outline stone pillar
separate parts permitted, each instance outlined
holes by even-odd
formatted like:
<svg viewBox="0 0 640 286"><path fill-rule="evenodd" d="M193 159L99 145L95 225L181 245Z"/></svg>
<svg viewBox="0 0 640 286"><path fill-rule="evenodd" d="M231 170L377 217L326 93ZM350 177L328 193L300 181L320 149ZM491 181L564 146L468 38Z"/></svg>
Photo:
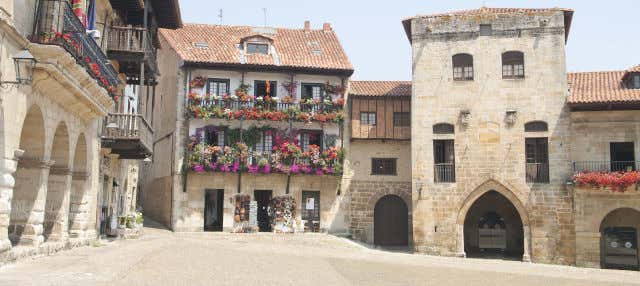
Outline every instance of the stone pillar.
<svg viewBox="0 0 640 286"><path fill-rule="evenodd" d="M72 172L67 168L58 168L54 167L50 171L48 179L47 200L47 208L45 211L45 223L48 226L47 241L65 241L68 237L68 218L72 176Z"/></svg>
<svg viewBox="0 0 640 286"><path fill-rule="evenodd" d="M531 239L531 235L530 226L526 225L523 228L524 239L523 240L523 256L522 258L523 262L531 262L530 251Z"/></svg>
<svg viewBox="0 0 640 286"><path fill-rule="evenodd" d="M90 214L90 209L89 201L91 197L87 188L87 181L88 177L86 172L74 172L72 178L72 185L69 208L69 219L68 223L69 229L69 235L70 239L82 239L87 238L87 231L89 226Z"/></svg>
<svg viewBox="0 0 640 286"><path fill-rule="evenodd" d="M15 244L38 247L44 241L43 232L43 227L48 177L51 166L56 162L52 161L42 161L35 159L20 159L18 163L18 169L15 174L16 182L12 199L12 206L11 223L14 224L9 226L10 232L9 238Z"/></svg>
<svg viewBox="0 0 640 286"><path fill-rule="evenodd" d="M458 248L456 252L456 256L459 257L466 257L466 255L464 245L464 224L458 224L456 229L458 240L457 244Z"/></svg>
<svg viewBox="0 0 640 286"><path fill-rule="evenodd" d="M8 250L12 247L8 235L11 211L11 202L13 194L13 189L15 185L15 181L13 174L17 168L17 161L14 159L1 159L0 162L0 253Z"/></svg>

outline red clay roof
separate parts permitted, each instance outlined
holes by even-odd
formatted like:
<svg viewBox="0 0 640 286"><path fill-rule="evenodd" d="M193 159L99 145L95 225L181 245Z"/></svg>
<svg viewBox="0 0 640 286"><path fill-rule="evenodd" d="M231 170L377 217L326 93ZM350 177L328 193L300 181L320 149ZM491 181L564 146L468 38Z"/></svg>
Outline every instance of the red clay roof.
<svg viewBox="0 0 640 286"><path fill-rule="evenodd" d="M624 86L622 80L627 71L603 71L599 72L568 73L568 81L570 93L568 100L569 105L609 104L630 103L640 103L640 89L631 89Z"/></svg>
<svg viewBox="0 0 640 286"><path fill-rule="evenodd" d="M350 88L349 92L351 95L368 96L411 96L411 81L350 81Z"/></svg>
<svg viewBox="0 0 640 286"><path fill-rule="evenodd" d="M234 65L249 65L288 68L306 68L328 70L338 70L352 74L353 68L336 35L332 29L322 30L313 30L278 28L258 28L247 26L233 26L198 24L186 24L181 28L174 30L160 29L161 34L186 63ZM259 35L271 39L277 56L258 54L242 55L241 50L238 46L243 38Z"/></svg>
<svg viewBox="0 0 640 286"><path fill-rule="evenodd" d="M640 72L640 65L635 65L637 66L632 67L627 70L627 72Z"/></svg>
<svg viewBox="0 0 640 286"><path fill-rule="evenodd" d="M481 15L504 14L513 14L517 13L526 14L534 14L560 11L564 13L565 19L565 25L566 29L565 34L565 38L568 38L570 28L574 10L565 8L560 8L556 7L552 8L498 8L480 7L482 8L445 12L446 13L441 13L425 15L418 15L406 18L402 20L407 36L411 42L411 20L418 18L432 18L452 16L458 17L461 16L476 16Z"/></svg>

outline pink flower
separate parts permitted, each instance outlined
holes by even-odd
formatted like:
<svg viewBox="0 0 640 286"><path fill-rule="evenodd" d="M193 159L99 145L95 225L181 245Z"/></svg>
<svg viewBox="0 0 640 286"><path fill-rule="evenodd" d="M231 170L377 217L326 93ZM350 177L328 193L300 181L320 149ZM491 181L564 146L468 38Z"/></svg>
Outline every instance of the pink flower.
<svg viewBox="0 0 640 286"><path fill-rule="evenodd" d="M203 166L198 164L198 165L193 166L193 170L198 173L202 173L206 170L204 170Z"/></svg>
<svg viewBox="0 0 640 286"><path fill-rule="evenodd" d="M257 173L259 168L258 167L257 165L252 165L248 166L248 172L253 174Z"/></svg>
<svg viewBox="0 0 640 286"><path fill-rule="evenodd" d="M271 168L270 165L265 165L263 168L263 173L267 174L271 172Z"/></svg>
<svg viewBox="0 0 640 286"><path fill-rule="evenodd" d="M236 173L236 171L237 173L240 167L240 163L236 161L235 163L234 161L232 168L232 172Z"/></svg>
<svg viewBox="0 0 640 286"><path fill-rule="evenodd" d="M321 168L317 168L319 169L316 169L316 175L320 175L318 176L324 175L324 173L322 169Z"/></svg>
<svg viewBox="0 0 640 286"><path fill-rule="evenodd" d="M300 172L300 168L297 164L293 164L290 169L291 173L292 173L296 174Z"/></svg>

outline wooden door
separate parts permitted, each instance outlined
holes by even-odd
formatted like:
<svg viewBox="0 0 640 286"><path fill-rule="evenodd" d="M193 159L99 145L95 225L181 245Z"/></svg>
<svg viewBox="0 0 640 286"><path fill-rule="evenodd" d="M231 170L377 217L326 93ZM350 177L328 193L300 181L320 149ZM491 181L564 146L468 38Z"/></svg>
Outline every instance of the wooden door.
<svg viewBox="0 0 640 286"><path fill-rule="evenodd" d="M257 203L257 219L259 230L262 232L267 232L271 231L271 225L270 218L268 213L268 209L272 196L272 190L254 190L254 198Z"/></svg>
<svg viewBox="0 0 640 286"><path fill-rule="evenodd" d="M393 195L387 195L379 200L376 204L374 211L374 244L382 246L404 246L408 245L408 209L405 203L400 197Z"/></svg>

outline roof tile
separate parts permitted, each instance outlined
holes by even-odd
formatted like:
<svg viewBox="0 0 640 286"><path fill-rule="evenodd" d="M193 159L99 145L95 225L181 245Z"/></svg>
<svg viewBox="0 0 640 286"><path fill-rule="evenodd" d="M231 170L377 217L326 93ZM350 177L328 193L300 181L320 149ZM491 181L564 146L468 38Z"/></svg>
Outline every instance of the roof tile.
<svg viewBox="0 0 640 286"><path fill-rule="evenodd" d="M572 105L587 104L634 103L640 103L640 89L631 89L624 86L622 80L625 75L628 71L602 71L598 72L568 73L568 81L570 93L568 103Z"/></svg>
<svg viewBox="0 0 640 286"><path fill-rule="evenodd" d="M349 93L352 95L367 96L411 96L411 81L351 81Z"/></svg>

